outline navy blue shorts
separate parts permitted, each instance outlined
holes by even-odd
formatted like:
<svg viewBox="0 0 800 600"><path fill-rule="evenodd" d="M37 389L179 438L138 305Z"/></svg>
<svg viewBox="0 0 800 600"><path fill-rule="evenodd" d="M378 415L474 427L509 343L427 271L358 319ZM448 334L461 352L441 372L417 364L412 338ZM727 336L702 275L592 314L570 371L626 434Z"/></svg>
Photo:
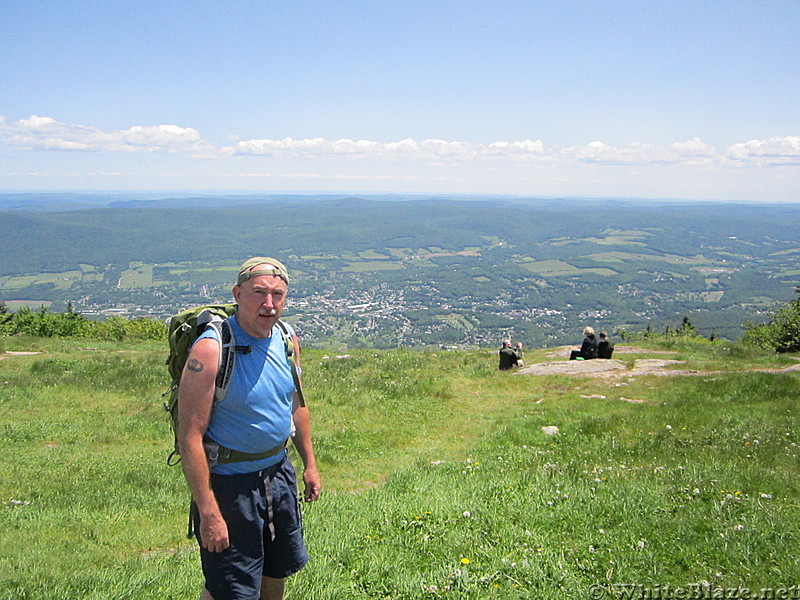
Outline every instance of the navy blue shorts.
<svg viewBox="0 0 800 600"><path fill-rule="evenodd" d="M211 475L211 484L224 519L228 527L230 546L222 552L210 552L203 548L199 530L199 518L195 514L195 530L200 546L202 567L206 582L206 588L215 600L259 600L262 576L283 578L298 572L308 561L303 535L295 472L289 459L285 455L282 461L262 471L236 475Z"/></svg>

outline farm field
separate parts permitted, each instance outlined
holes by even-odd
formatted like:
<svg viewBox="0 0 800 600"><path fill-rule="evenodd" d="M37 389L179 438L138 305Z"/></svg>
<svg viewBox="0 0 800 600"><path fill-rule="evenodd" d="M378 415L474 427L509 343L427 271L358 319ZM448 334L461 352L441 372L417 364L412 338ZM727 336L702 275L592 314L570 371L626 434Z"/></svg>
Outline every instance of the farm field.
<svg viewBox="0 0 800 600"><path fill-rule="evenodd" d="M614 375L528 375L497 372L495 351L355 350L342 355L307 349L303 362L317 454L325 488L321 501L303 507L311 564L289 582L289 598L420 598L617 598L655 587L724 593L727 589L774 590L800 583L800 493L797 401L800 383L793 358L748 352L723 342L675 342L638 348L617 347L623 368ZM172 440L159 396L167 386L161 343L117 344L7 337L0 347L0 449L13 459L0 462L0 600L153 599L196 597L201 581L195 545L184 538L188 495L179 469L164 464ZM563 350L528 350L526 366L564 362ZM667 359L663 372L642 374L637 365Z"/></svg>

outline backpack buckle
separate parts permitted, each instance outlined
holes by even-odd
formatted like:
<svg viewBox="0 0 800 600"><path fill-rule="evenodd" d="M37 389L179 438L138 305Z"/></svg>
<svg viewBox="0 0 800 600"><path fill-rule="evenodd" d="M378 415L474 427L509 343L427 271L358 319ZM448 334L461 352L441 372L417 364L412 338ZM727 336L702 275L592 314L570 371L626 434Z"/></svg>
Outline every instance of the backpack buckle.
<svg viewBox="0 0 800 600"><path fill-rule="evenodd" d="M207 459L209 468L218 465L220 445L214 442L204 442L203 445Z"/></svg>

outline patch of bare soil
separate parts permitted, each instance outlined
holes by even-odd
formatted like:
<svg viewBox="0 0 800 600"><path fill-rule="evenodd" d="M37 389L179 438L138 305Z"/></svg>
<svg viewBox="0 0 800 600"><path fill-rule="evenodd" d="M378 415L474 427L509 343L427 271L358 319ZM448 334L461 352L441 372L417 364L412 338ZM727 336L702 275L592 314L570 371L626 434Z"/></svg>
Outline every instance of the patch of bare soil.
<svg viewBox="0 0 800 600"><path fill-rule="evenodd" d="M8 357L17 356L22 356L37 355L42 353L40 352L36 352L14 351L7 351L0 353L0 361Z"/></svg>
<svg viewBox="0 0 800 600"><path fill-rule="evenodd" d="M780 369L760 369L759 372L776 373L782 373L796 371L800 371L800 364L791 365L791 366Z"/></svg>

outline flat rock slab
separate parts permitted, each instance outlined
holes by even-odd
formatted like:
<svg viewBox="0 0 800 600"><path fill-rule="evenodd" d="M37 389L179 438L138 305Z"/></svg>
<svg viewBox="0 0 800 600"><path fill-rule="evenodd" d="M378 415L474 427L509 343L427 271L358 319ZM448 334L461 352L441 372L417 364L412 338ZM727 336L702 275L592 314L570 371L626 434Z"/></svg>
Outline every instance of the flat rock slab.
<svg viewBox="0 0 800 600"><path fill-rule="evenodd" d="M624 362L613 359L598 359L594 360L577 360L559 361L533 364L520 368L516 374L531 375L588 375L613 372L616 371L627 371L627 366Z"/></svg>
<svg viewBox="0 0 800 600"><path fill-rule="evenodd" d="M576 360L562 360L531 364L521 368L514 374L527 375L557 375L607 377L611 378L644 376L648 375L657 376L702 376L726 373L722 371L704 371L675 368L673 366L684 364L685 361L671 359L651 358L635 359L630 369L623 361L612 359ZM754 372L777 373L787 373L800 371L800 364L796 364L781 368L749 369Z"/></svg>
<svg viewBox="0 0 800 600"><path fill-rule="evenodd" d="M666 368L677 364L681 364L685 361L669 359L637 359L630 370L624 362L614 359L595 359L593 360L576 360L558 361L533 364L519 369L516 374L532 375L615 376L668 375L688 375L699 374L699 372Z"/></svg>

